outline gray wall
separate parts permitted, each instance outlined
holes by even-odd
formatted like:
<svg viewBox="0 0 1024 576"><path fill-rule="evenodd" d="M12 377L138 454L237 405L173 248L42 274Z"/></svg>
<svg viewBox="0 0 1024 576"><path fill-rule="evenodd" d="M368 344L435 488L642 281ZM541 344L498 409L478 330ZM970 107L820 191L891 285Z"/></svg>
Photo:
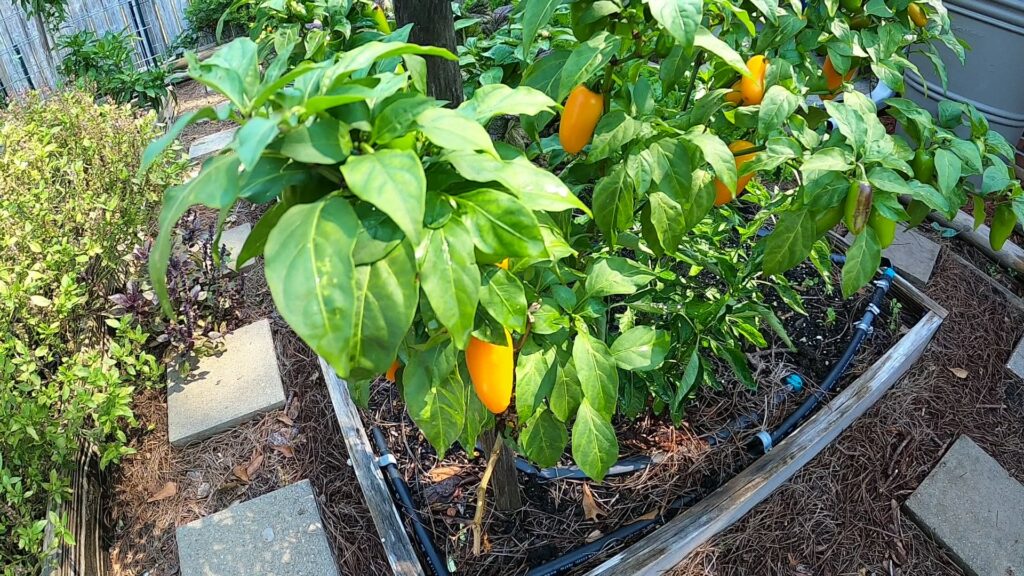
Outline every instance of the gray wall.
<svg viewBox="0 0 1024 576"><path fill-rule="evenodd" d="M108 31L119 32L125 30L137 36L135 61L140 70L161 62L168 47L185 28L184 12L190 0L70 0L67 20L59 31L49 30L47 34L50 46L55 46L55 38L64 34L86 29L102 34ZM31 89L51 89L59 85L59 77L49 62L34 19L27 18L22 10L13 5L12 0L0 0L0 97L13 98ZM59 63L61 55L55 52L52 60Z"/></svg>

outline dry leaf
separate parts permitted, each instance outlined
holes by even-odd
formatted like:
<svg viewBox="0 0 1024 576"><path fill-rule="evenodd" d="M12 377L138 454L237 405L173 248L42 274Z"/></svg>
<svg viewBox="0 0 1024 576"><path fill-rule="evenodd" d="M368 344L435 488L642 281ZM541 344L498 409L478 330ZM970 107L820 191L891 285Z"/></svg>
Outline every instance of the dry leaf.
<svg viewBox="0 0 1024 576"><path fill-rule="evenodd" d="M177 484L173 482L167 482L162 488L150 497L147 501L149 503L160 501L172 497L177 494Z"/></svg>
<svg viewBox="0 0 1024 576"><path fill-rule="evenodd" d="M253 456L249 463L246 467L246 471L249 477L254 476L261 468L262 464L264 460L264 456L262 452L256 451L258 452L254 452Z"/></svg>
<svg viewBox="0 0 1024 576"><path fill-rule="evenodd" d="M289 445L282 445L280 446L273 446L274 450L278 452L284 456L288 458L294 458L294 452L293 448Z"/></svg>
<svg viewBox="0 0 1024 576"><path fill-rule="evenodd" d="M459 474L463 469L459 466L447 466L431 469L428 474L434 483L441 482Z"/></svg>
<svg viewBox="0 0 1024 576"><path fill-rule="evenodd" d="M640 517L635 521L646 521L653 520L657 518L657 510L652 510L652 511Z"/></svg>
<svg viewBox="0 0 1024 576"><path fill-rule="evenodd" d="M589 520L596 521L599 515L601 515L605 513L598 505L588 484L584 483L583 486L583 501L582 501L585 517Z"/></svg>
<svg viewBox="0 0 1024 576"><path fill-rule="evenodd" d="M603 533L599 530L596 529L589 533L585 539L586 543L591 543L597 540L603 536Z"/></svg>
<svg viewBox="0 0 1024 576"><path fill-rule="evenodd" d="M968 373L965 369L961 368L949 368L949 371L953 374L958 378L963 379L967 378Z"/></svg>
<svg viewBox="0 0 1024 576"><path fill-rule="evenodd" d="M282 414L277 417L278 421L289 426L294 426L294 420L286 414Z"/></svg>
<svg viewBox="0 0 1024 576"><path fill-rule="evenodd" d="M233 467L233 472L235 476L245 483L250 483L250 477L247 471L245 466L241 465Z"/></svg>

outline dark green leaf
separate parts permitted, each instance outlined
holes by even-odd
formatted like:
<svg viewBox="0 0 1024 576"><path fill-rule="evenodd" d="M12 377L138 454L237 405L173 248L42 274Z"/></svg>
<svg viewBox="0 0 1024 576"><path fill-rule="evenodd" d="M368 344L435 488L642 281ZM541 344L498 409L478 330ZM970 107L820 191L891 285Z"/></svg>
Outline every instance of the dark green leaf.
<svg viewBox="0 0 1024 576"><path fill-rule="evenodd" d="M495 268L485 273L483 286L480 293L480 303L494 319L511 331L523 332L526 325L527 301L522 283L512 274L500 268Z"/></svg>
<svg viewBox="0 0 1024 576"><path fill-rule="evenodd" d="M337 164L345 160L351 152L352 145L347 126L332 118L316 118L311 125L299 127L285 134L280 140L280 153L299 162L310 164L319 164L330 165Z"/></svg>
<svg viewBox="0 0 1024 576"><path fill-rule="evenodd" d="M420 265L422 288L439 321L449 330L455 343L461 348L465 348L472 330L479 296L480 284L480 272L476 264L471 235L461 220L452 218L442 229L431 230L425 246L425 254Z"/></svg>
<svg viewBox="0 0 1024 576"><path fill-rule="evenodd" d="M848 298L870 282L879 268L881 261L881 248L875 232L868 226L862 233L857 236L853 244L847 252L846 262L843 267L842 286L844 297Z"/></svg>
<svg viewBox="0 0 1024 576"><path fill-rule="evenodd" d="M619 257L600 258L592 265L585 281L585 289L588 297L600 297L612 295L625 295L632 294L650 283L656 277L648 269L635 262Z"/></svg>
<svg viewBox="0 0 1024 576"><path fill-rule="evenodd" d="M404 397L410 417L442 458L447 450L459 437L465 423L467 407L467 386L456 367L454 349L449 345L443 345L412 355L404 371L403 384Z"/></svg>
<svg viewBox="0 0 1024 576"><path fill-rule="evenodd" d="M613 343L610 349L613 358L618 367L624 370L637 371L645 371L657 369L662 365L671 345L671 337L669 333L647 326L636 326L622 333Z"/></svg>
<svg viewBox="0 0 1024 576"><path fill-rule="evenodd" d="M576 414L583 397L582 388L576 372L573 361L570 357L565 364L558 368L549 397L549 406L553 413L563 422L568 422Z"/></svg>
<svg viewBox="0 0 1024 576"><path fill-rule="evenodd" d="M353 342L350 350L351 366L375 373L385 372L397 356L398 348L408 332L417 308L419 297L419 289L414 250L410 243L404 241L385 258L368 265L358 266L355 273L355 307L351 321L353 328Z"/></svg>
<svg viewBox="0 0 1024 576"><path fill-rule="evenodd" d="M618 372L608 347L604 342L580 331L573 342L573 361L582 386L583 396L589 404L609 421L614 413L618 397Z"/></svg>
<svg viewBox="0 0 1024 576"><path fill-rule="evenodd" d="M568 442L568 434L565 423L561 422L547 409L542 409L527 421L520 437L520 441L524 454L533 462L542 467L547 467L556 465L560 459Z"/></svg>
<svg viewBox="0 0 1024 576"><path fill-rule="evenodd" d="M620 38L602 30L583 43L578 44L566 61L562 69L557 100L561 102L577 86L587 82L607 65L610 60L617 53L620 42Z"/></svg>
<svg viewBox="0 0 1024 576"><path fill-rule="evenodd" d="M554 386L558 370L556 359L556 349L552 347L542 348L532 343L524 347L518 356L515 372L515 386L516 410L521 420L527 420L534 414L535 410L543 405L543 400L551 394Z"/></svg>
<svg viewBox="0 0 1024 576"><path fill-rule="evenodd" d="M601 481L607 472L618 459L618 445L614 429L607 419L591 406L585 399L578 409L572 432L572 447L573 457L577 464L588 476L596 481Z"/></svg>
<svg viewBox="0 0 1024 576"><path fill-rule="evenodd" d="M535 256L544 252L544 245L538 223L532 212L510 194L488 189L480 189L454 197L463 213L463 219L471 233L474 243L482 252L496 256L525 257Z"/></svg>

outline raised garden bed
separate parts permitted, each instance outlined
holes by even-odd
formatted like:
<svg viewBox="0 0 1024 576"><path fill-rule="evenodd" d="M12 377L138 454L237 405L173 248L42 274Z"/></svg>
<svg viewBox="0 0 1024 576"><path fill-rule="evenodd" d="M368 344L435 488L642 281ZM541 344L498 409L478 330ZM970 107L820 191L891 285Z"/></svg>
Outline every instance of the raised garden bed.
<svg viewBox="0 0 1024 576"><path fill-rule="evenodd" d="M626 542L609 543L598 558L574 566L577 574L590 567L592 575L660 573L671 568L701 544L731 525L775 490L873 405L917 360L941 324L946 311L898 276L889 292L896 321L883 316L876 326L879 336L863 349L853 375L840 382L841 391L766 455L755 459L743 446L756 429L711 450L704 437L736 417L763 408L765 428L772 429L804 398L779 395L785 373L800 372L810 381L818 382L844 348L852 325L866 305L864 298L827 302L814 287L805 298L812 316L784 320L799 347L795 355L768 348L769 360L754 363L763 384L758 392L727 388L707 394L688 410L687 421L680 428L654 417L617 423L626 456L654 452L658 463L643 471L594 485L562 480L544 484L522 473L526 509L511 517L489 511L490 550L476 559L469 555L468 526L483 459L456 452L440 462L408 421L392 385L375 386L369 411L359 414L345 385L323 361L322 367L354 467L386 549L391 567L396 574L429 574L390 495L363 422L383 427L406 481L411 485L419 512L436 545L459 572L474 574L522 574L623 526L662 514L669 503L686 495L688 506L658 530L651 524ZM602 519L584 520L595 504Z"/></svg>

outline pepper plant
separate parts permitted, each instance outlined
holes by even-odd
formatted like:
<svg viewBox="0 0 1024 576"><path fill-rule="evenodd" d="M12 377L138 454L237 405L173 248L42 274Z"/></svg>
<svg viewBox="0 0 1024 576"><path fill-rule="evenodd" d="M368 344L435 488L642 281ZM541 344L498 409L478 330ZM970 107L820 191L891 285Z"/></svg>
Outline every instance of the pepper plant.
<svg viewBox="0 0 1024 576"><path fill-rule="evenodd" d="M242 125L228 149L207 161L195 180L168 190L152 260L153 287L164 297L163 276L177 218L194 203L226 212L239 199L271 205L243 249L239 262L262 253L274 302L295 331L349 381L356 398L366 401L369 380L385 372L400 383L411 417L441 455L456 441L470 451L495 412L524 455L543 467L558 462L571 438L572 458L590 476L600 480L619 455L613 419L652 408L679 421L699 385L717 385L721 363L742 383L755 386L743 351L766 344L768 329L789 340L761 294L769 287L799 311L801 302L781 274L809 257L828 276L828 247L820 239L842 220L858 235L843 270L842 291L849 296L871 280L896 221L909 219L901 197L949 214L974 193L968 176L983 173L982 196L999 205L1017 207L1021 191L1010 184L1004 141L985 130L971 109L959 108L973 130L970 141L956 135L949 105L938 122L905 101L893 100L893 113L935 158L935 176L915 171L917 152L902 136L887 134L872 100L849 89L858 72L870 70L888 82L917 71L905 52L933 39L950 44L949 20L939 0L927 0L913 13L907 0L815 3L711 0L521 0L505 34L489 51L507 85L471 76L472 97L454 111L425 95L423 56L456 58L442 50L360 37L327 52L310 51L294 34L276 38L273 59L261 70L259 47L250 39L237 40L203 63L191 59L189 74L231 100L227 110L204 109L181 119L146 155L152 159L189 123L205 118L231 118ZM490 139L484 127L497 116L515 116L531 140L525 151ZM753 175L770 171L792 176L797 186L784 192L760 190L737 202ZM468 43L461 55L482 77L495 67L480 65L479 43Z"/></svg>

